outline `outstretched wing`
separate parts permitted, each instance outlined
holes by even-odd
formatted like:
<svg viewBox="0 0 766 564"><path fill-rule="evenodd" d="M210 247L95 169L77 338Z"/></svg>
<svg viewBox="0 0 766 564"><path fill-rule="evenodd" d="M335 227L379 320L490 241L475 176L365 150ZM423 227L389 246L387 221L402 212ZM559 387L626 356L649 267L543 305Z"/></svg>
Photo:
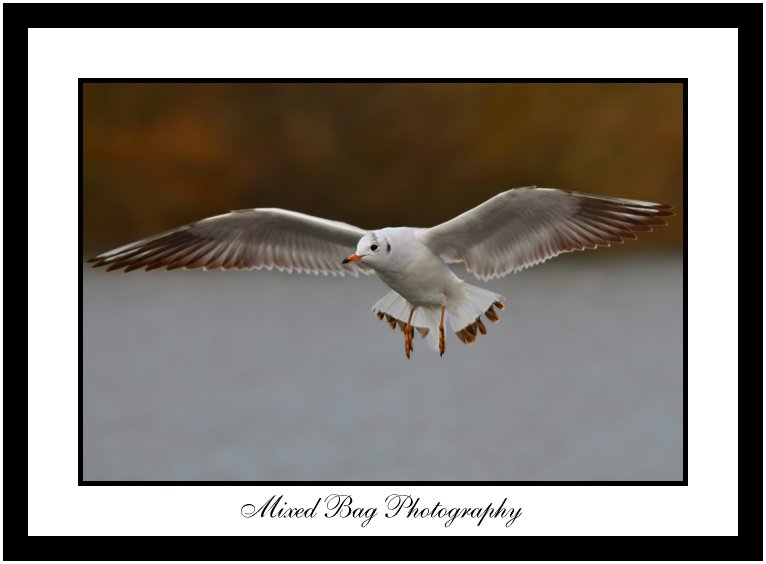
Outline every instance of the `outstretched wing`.
<svg viewBox="0 0 766 564"><path fill-rule="evenodd" d="M201 220L148 238L99 255L88 260L94 267L107 266L107 270L123 269L129 271L141 268L148 270L164 267L168 270L180 268L230 269L275 268L279 270L339 275L350 274L356 277L360 272L371 273L370 268L358 262L342 264L342 260L354 251L365 231L355 226L276 208L257 208L237 211Z"/></svg>
<svg viewBox="0 0 766 564"><path fill-rule="evenodd" d="M622 242L626 239L635 239L638 232L652 231L655 226L666 225L664 217L673 215L670 206L648 202L601 196L557 189L528 187L509 190L499 194L480 205L444 223L423 231L421 236L428 247L448 262L464 262L468 270L485 280L503 276L543 262L564 252L596 248Z"/></svg>

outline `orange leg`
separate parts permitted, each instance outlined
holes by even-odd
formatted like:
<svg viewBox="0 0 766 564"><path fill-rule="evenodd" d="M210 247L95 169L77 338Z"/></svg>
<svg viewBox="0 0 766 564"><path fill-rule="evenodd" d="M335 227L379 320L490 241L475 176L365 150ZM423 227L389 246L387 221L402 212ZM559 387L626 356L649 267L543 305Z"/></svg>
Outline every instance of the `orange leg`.
<svg viewBox="0 0 766 564"><path fill-rule="evenodd" d="M412 351L414 350L413 344L414 336L414 329L411 324L411 321L416 307L413 307L410 312L405 329L405 353L407 358L409 359Z"/></svg>
<svg viewBox="0 0 766 564"><path fill-rule="evenodd" d="M439 328L439 344L440 356L443 356L446 348L446 343L444 331L444 325L445 305L442 305L441 312L441 318Z"/></svg>

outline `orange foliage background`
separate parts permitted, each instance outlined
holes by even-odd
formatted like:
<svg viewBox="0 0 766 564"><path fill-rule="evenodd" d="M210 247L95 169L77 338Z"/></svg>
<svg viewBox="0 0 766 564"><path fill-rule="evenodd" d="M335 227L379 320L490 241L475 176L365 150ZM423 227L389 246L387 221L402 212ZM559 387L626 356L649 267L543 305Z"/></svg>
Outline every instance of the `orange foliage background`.
<svg viewBox="0 0 766 564"><path fill-rule="evenodd" d="M373 228L389 225L431 226L453 216L508 188L530 185L564 188L667 203L682 210L682 84L87 84L83 86L84 236L86 249L104 250L181 224L234 209L254 207L282 207ZM643 245L680 245L683 237L680 213L669 226L642 240Z"/></svg>

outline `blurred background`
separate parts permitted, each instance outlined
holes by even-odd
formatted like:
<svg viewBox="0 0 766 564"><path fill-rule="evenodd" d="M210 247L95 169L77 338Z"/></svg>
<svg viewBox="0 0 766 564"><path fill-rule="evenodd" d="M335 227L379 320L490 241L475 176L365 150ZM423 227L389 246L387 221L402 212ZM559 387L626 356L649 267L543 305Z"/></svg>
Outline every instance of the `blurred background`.
<svg viewBox="0 0 766 564"><path fill-rule="evenodd" d="M429 226L446 220L508 188L535 184L668 203L678 212L667 227L615 248L565 255L530 270L482 285L502 293L509 301L501 322L469 348L450 335L444 359L417 341L413 359L406 361L401 337L371 315L370 306L388 290L378 279L339 279L264 272L159 272L127 274L84 268L84 478L90 480L682 480L682 210L682 88L681 84L88 84L83 86L83 236L85 257L203 217L247 207L281 207L373 228L391 225ZM477 283L458 265L457 274Z"/></svg>

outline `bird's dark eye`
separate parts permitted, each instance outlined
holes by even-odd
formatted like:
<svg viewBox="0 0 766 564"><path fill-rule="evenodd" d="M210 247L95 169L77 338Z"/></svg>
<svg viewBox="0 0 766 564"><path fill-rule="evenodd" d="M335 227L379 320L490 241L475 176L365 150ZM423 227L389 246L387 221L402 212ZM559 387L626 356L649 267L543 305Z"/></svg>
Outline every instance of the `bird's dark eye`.
<svg viewBox="0 0 766 564"><path fill-rule="evenodd" d="M372 251L376 251L378 249L378 245L374 244L372 245L370 246L372 247L370 247Z"/></svg>

